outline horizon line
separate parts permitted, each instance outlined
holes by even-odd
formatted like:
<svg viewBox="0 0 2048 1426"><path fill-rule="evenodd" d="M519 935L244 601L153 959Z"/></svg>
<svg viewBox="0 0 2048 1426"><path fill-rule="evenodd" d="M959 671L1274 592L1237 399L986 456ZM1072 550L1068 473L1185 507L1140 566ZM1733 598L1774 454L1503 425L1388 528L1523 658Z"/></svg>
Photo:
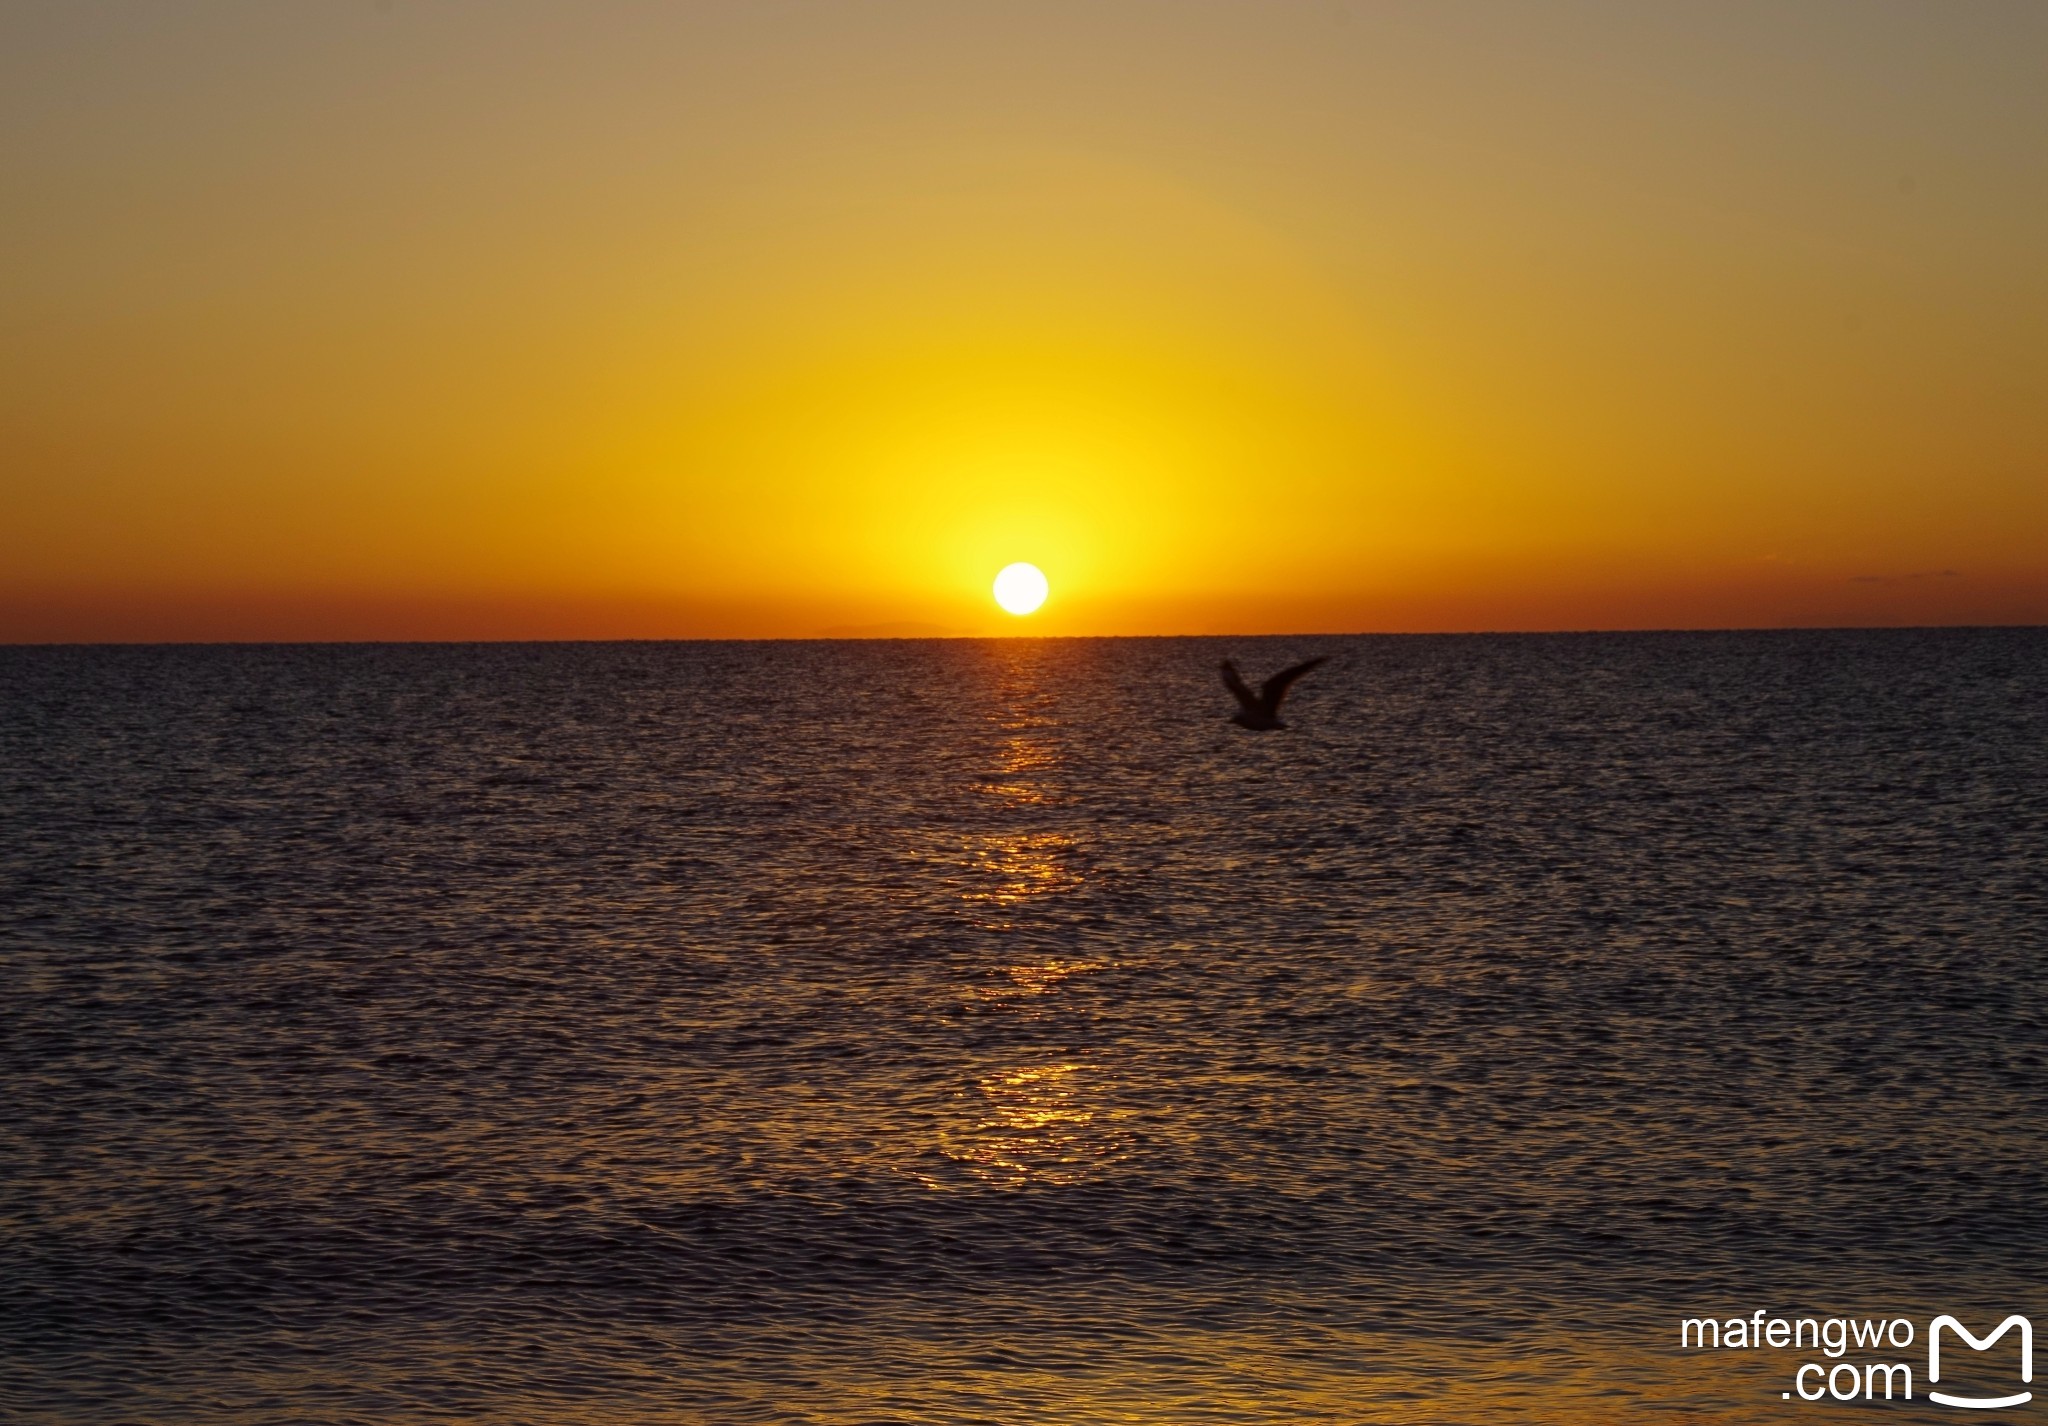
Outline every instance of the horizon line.
<svg viewBox="0 0 2048 1426"><path fill-rule="evenodd" d="M2048 630L2048 622L1875 625L1770 625L1611 627L1532 629L1285 631L1246 633L1105 634L980 634L856 635L846 634L590 638L535 637L418 639L368 638L125 640L0 640L0 649L379 647L450 647L559 645L819 643L889 643L1148 640L1305 639L1552 638L1747 634L1964 632L2000 630Z"/></svg>

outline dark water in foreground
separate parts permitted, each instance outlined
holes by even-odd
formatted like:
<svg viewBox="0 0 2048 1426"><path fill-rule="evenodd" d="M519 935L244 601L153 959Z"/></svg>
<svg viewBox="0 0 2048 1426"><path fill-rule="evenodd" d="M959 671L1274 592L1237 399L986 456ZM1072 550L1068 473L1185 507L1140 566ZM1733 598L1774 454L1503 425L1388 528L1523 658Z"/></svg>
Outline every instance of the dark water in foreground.
<svg viewBox="0 0 2048 1426"><path fill-rule="evenodd" d="M1783 1400L1805 1352L1677 1352L1681 1316L1959 1314L1978 1330L2017 1310L2048 1332L2048 990L2048 631L1489 638L0 650L0 1417L22 1423L1353 1422L1865 1419L1848 1406ZM1287 734L1238 733L1212 665L1226 651L1261 671L1313 650L1337 656L1298 688ZM1956 1419L1919 1401L1887 1420Z"/></svg>

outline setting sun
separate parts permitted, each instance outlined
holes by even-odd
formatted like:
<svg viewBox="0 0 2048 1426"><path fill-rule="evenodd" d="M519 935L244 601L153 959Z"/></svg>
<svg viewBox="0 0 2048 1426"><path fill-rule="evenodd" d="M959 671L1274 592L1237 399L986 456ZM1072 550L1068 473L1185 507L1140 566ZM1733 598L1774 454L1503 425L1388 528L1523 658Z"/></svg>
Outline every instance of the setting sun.
<svg viewBox="0 0 2048 1426"><path fill-rule="evenodd" d="M1019 616L1032 614L1044 603L1049 592L1047 577L1034 565L1020 561L1007 566L997 574L992 588L995 601L1007 612Z"/></svg>

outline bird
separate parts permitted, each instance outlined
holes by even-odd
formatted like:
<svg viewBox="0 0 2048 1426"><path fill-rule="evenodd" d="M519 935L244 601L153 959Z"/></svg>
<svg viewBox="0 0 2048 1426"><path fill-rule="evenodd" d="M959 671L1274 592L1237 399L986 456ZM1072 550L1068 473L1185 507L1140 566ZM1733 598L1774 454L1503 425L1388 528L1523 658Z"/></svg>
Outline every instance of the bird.
<svg viewBox="0 0 2048 1426"><path fill-rule="evenodd" d="M1278 718L1278 710L1289 689L1296 680L1327 661L1327 656L1318 656L1284 669L1267 678L1256 693L1246 684L1233 662L1227 659L1221 662L1221 675L1224 683L1240 704L1240 710L1229 720L1249 730L1260 731L1284 729L1287 725Z"/></svg>

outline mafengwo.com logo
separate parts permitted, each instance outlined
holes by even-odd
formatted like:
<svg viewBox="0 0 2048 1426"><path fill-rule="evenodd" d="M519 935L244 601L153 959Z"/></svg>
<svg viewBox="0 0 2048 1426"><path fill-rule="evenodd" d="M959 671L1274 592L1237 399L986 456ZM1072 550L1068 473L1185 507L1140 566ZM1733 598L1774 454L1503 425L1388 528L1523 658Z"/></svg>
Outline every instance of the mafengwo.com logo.
<svg viewBox="0 0 2048 1426"><path fill-rule="evenodd" d="M1690 1350L1764 1351L1788 1354L1791 1384L1781 1397L1812 1403L1915 1399L1916 1366L1925 1365L1919 1383L1927 1400L1943 1406L1977 1410L1993 1410L2022 1406L2032 1401L2033 1333L2031 1322L2018 1312L2007 1316L1981 1337L1952 1314L1935 1315L1922 1331L1909 1317L1769 1318L1760 1309L1747 1318L1687 1317L1680 1325L1680 1346ZM1959 1356L1959 1352L1989 1353L2010 1336L2018 1359L2002 1365ZM1987 1389L1981 1385L1987 1378L2003 1380L2001 1388ZM1972 1384L1967 1390L1957 1384L1960 1375ZM1946 1366L1950 1390L1941 1389Z"/></svg>

